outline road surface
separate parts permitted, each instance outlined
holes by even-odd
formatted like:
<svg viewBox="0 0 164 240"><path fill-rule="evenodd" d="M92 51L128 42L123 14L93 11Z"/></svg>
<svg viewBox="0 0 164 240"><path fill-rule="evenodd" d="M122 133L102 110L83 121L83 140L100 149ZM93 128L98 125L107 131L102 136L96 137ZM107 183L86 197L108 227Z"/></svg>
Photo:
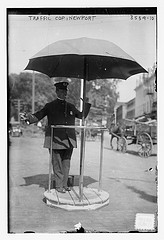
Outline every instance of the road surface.
<svg viewBox="0 0 164 240"><path fill-rule="evenodd" d="M23 233L26 231L33 231L36 233L57 233L74 230L74 225L80 222L84 228L90 231L105 232L124 232L135 231L135 222L137 213L146 214L153 214L155 218L155 229L157 225L157 184L156 179L157 175L156 171L157 159L156 148L153 149L153 154L148 158L142 158L137 155L135 151L135 146L129 146L129 151L124 154L110 149L109 144L109 134L105 132L104 137L103 165L102 189L109 193L109 205L97 210L91 211L67 211L55 208L48 207L45 203L43 194L48 187L48 173L49 155L47 149L43 148L44 135L34 136L26 136L11 138L11 146L9 150L9 233ZM86 154L84 168L84 186L98 188L99 170L100 140L94 141L86 141ZM78 142L78 148L74 150L71 162L71 166L70 175L75 175L75 185L78 185L79 170L80 142Z"/></svg>

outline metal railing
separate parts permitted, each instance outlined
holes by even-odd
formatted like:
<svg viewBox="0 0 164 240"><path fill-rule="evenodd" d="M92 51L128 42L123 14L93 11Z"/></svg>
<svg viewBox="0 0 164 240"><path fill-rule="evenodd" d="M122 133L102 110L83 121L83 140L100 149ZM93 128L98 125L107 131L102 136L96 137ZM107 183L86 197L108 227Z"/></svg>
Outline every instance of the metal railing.
<svg viewBox="0 0 164 240"><path fill-rule="evenodd" d="M104 131L108 129L104 127L80 126L70 125L52 125L51 128L51 139L50 152L49 169L49 184L48 191L50 191L51 187L51 182L52 164L52 154L53 136L53 132L54 128L65 128L80 129L84 131L84 133L88 129L94 129L101 130L101 136L100 153L100 160L99 177L99 186L98 190L100 191L102 188L102 171L103 153L103 147L104 135ZM79 200L82 201L83 197L83 183L84 169L85 151L85 144L84 145L83 143L82 148L83 148L81 152L83 152L83 153L80 157L80 170L79 187ZM84 144L85 142L85 133L84 135L84 140L83 138Z"/></svg>

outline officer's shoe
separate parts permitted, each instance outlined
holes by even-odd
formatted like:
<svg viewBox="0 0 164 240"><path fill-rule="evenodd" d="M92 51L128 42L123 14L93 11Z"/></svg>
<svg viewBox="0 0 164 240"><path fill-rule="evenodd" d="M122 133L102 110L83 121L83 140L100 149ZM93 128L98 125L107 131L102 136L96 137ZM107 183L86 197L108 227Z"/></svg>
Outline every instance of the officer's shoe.
<svg viewBox="0 0 164 240"><path fill-rule="evenodd" d="M64 191L71 191L71 188L67 186L68 187L62 187L66 190Z"/></svg>
<svg viewBox="0 0 164 240"><path fill-rule="evenodd" d="M65 188L56 188L57 191L61 193L66 193L66 192Z"/></svg>

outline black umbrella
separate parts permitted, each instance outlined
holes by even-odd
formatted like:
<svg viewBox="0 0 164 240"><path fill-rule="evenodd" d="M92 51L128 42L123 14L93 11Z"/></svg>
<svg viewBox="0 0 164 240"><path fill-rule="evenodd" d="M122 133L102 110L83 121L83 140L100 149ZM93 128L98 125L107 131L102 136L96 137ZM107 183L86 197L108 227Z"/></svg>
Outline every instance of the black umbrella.
<svg viewBox="0 0 164 240"><path fill-rule="evenodd" d="M102 79L111 78L126 79L131 76L135 74L143 72L148 72L140 65L130 56L119 47L113 43L105 40L87 38L83 37L83 38L64 40L58 41L51 44L44 48L31 58L25 70L33 70L41 72L51 77L64 77L77 78L89 80Z"/></svg>

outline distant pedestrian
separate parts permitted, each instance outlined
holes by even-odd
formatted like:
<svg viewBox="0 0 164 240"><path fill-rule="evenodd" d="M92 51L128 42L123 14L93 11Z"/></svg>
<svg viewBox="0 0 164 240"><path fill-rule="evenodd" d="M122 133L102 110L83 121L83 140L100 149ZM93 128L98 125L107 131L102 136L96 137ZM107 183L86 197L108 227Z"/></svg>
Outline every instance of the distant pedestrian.
<svg viewBox="0 0 164 240"><path fill-rule="evenodd" d="M119 149L118 150L118 145L119 137L123 136L122 135L122 131L121 127L119 123L115 124L111 124L111 126L109 130L109 134L111 134L110 142L110 146L112 150L113 149L113 145L112 144L113 138L117 138L117 152Z"/></svg>
<svg viewBox="0 0 164 240"><path fill-rule="evenodd" d="M48 123L45 130L45 136L44 147L50 150L51 144L51 125L75 125L75 118L82 119L82 113L72 104L66 101L67 91L68 82L60 82L55 84L56 89L57 99L51 102L46 104L41 110L32 114L25 114L21 116L23 121L24 120L30 124L35 123L39 121L47 115ZM66 191L70 191L70 189L67 185L70 167L70 162L73 151L73 148L77 148L76 136L74 128L57 128L53 131L54 133L52 147L52 162L55 181L56 186L56 190L64 194ZM91 106L92 105L87 102L86 101L85 110L85 118L88 114Z"/></svg>

